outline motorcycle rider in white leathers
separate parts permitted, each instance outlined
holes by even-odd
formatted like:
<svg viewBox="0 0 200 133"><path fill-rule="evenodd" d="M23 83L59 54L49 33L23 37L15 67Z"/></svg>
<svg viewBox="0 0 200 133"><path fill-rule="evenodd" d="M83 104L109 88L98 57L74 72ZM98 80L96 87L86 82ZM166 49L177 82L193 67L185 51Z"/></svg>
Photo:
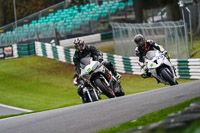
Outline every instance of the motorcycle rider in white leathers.
<svg viewBox="0 0 200 133"><path fill-rule="evenodd" d="M144 40L146 39L142 36L144 35L138 34L134 37L134 42L136 43L137 47L135 49L136 56L139 56L139 60L138 63L141 68L142 68L142 72L141 76L144 78L151 77L151 73L149 73L144 62L145 60L144 61L144 56L146 56L146 53L151 50L157 50L161 52L169 59L168 54L168 52L160 45L159 45L152 40Z"/></svg>

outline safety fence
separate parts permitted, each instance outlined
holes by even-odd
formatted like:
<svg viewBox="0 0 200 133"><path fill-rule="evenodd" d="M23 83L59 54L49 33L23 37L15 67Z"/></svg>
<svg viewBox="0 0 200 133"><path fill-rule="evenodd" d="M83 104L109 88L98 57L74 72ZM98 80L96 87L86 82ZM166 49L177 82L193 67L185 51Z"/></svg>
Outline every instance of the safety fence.
<svg viewBox="0 0 200 133"><path fill-rule="evenodd" d="M148 24L148 23L137 24L123 23L110 23L112 27L113 32L114 46L115 52L120 55L127 56L135 56L135 51L136 45L134 42L134 36L138 34L140 34L144 35L145 39L149 40L147 39L153 40L157 43L161 45L170 53L172 58L181 59L188 59L190 54L189 53L189 47L188 40L186 23L183 21L177 21L173 22L170 21L166 22L161 22Z"/></svg>
<svg viewBox="0 0 200 133"><path fill-rule="evenodd" d="M13 49L13 56L14 58L27 56L34 55L45 57L58 60L62 62L65 62L73 64L73 56L75 51L74 49L70 49L60 46L56 46L51 44L39 42L34 42L36 43L26 44L17 44L19 45L14 44L12 45ZM108 61L112 62L116 70L121 73L133 74L140 75L141 71L140 67L137 62L138 62L138 57L127 57L119 55L114 55L106 53L103 53L103 57L105 61ZM177 78L186 79L200 79L200 59L189 59L185 60L175 59L171 59L172 64L175 66L177 74Z"/></svg>

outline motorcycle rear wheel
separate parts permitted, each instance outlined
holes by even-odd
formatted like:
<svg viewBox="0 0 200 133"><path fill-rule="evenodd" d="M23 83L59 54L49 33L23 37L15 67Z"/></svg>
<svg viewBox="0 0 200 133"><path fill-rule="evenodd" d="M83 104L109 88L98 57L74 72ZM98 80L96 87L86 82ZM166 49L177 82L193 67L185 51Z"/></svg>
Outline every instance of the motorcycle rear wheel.
<svg viewBox="0 0 200 133"><path fill-rule="evenodd" d="M114 92L109 88L105 85L107 83L103 83L100 79L96 78L98 79L95 79L94 83L95 81L95 83L104 94L109 98L114 98L115 96Z"/></svg>
<svg viewBox="0 0 200 133"><path fill-rule="evenodd" d="M173 77L172 74L168 69L169 68L164 68L166 69L162 69L161 72L162 77L171 85L169 86L176 85L179 83L176 81L174 82L173 78L171 77Z"/></svg>

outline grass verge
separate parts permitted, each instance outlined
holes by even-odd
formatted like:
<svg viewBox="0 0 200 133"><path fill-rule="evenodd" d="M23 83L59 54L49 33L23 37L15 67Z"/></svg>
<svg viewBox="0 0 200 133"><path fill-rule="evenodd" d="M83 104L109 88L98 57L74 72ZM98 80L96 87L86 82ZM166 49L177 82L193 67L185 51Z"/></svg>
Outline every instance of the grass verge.
<svg viewBox="0 0 200 133"><path fill-rule="evenodd" d="M4 104L32 110L36 111L43 110L60 107L61 106L68 106L82 103L78 100L79 98L76 92L76 87L72 83L72 79L74 68L72 65L56 61L56 60L49 59L42 57L38 57L34 56L32 57L27 57L9 60L0 60L0 85L1 83L0 90L0 103Z"/></svg>
<svg viewBox="0 0 200 133"><path fill-rule="evenodd" d="M132 121L124 123L120 125L107 129L97 132L99 133L117 133L130 130L136 128L140 126L143 126L163 120L167 118L169 114L180 111L184 110L187 107L192 103L197 102L200 100L200 97L198 97L193 99L192 99L176 105L174 106L168 107L164 109L158 110L160 111L153 112L151 113L138 118L136 121Z"/></svg>

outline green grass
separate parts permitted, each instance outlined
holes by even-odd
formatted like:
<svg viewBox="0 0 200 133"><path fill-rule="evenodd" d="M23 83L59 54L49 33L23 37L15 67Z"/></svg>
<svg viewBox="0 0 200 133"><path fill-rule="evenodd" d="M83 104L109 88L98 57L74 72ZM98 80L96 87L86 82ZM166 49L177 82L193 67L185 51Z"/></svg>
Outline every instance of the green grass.
<svg viewBox="0 0 200 133"><path fill-rule="evenodd" d="M192 59L193 58L200 58L200 41L199 36L195 36L193 39L193 49L191 45L190 48L191 50L190 49L191 55L190 53ZM189 43L190 43L190 42L189 41Z"/></svg>
<svg viewBox="0 0 200 133"><path fill-rule="evenodd" d="M124 123L120 125L107 129L97 132L99 133L117 133L129 130L131 130L137 127L142 126L143 126L163 120L167 118L169 114L180 111L184 110L187 107L192 103L196 102L200 100L200 97L183 102L174 106L168 107L164 109L158 110L160 111L153 112L151 113L138 118L136 121L132 121ZM150 133L149 131L148 133ZM159 131L158 133L160 133Z"/></svg>
<svg viewBox="0 0 200 133"><path fill-rule="evenodd" d="M0 85L1 83L0 90L0 103L14 106L33 110L37 111L39 110L43 110L60 107L61 106L68 106L78 104L80 104L79 98L76 92L76 87L72 83L72 78L74 67L70 65L53 60L42 57L38 57L34 56L35 57L27 57L9 60L0 60Z"/></svg>
<svg viewBox="0 0 200 133"><path fill-rule="evenodd" d="M106 53L115 54L114 49L114 48L113 44L109 44L109 45L102 46L98 48L100 50Z"/></svg>

